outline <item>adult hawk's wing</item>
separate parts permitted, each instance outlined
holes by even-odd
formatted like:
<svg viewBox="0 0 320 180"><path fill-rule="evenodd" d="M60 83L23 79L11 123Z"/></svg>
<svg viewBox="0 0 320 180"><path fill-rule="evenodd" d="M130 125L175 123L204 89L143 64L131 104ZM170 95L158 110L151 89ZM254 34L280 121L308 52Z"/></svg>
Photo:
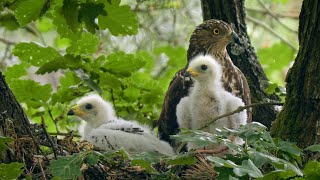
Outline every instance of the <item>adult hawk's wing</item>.
<svg viewBox="0 0 320 180"><path fill-rule="evenodd" d="M177 72L172 80L166 93L160 117L158 121L158 127L160 139L164 140L172 144L172 142L170 139L169 135L177 134L179 126L177 120L176 111L176 107L182 98L188 95L189 89L192 85L192 83L191 79L184 79L184 74L187 68L183 68Z"/></svg>

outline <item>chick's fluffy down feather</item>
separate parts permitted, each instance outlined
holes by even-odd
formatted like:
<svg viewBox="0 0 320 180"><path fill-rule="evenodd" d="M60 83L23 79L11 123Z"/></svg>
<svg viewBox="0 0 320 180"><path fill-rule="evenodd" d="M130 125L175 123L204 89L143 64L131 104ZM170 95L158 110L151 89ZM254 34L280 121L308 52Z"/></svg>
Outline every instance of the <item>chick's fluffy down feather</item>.
<svg viewBox="0 0 320 180"><path fill-rule="evenodd" d="M235 110L240 106L244 106L243 101L239 98L226 91L222 86L220 80L222 75L220 66L213 57L207 55L202 57L202 55L194 58L189 65L189 69L191 77L194 81L194 86L187 97L182 98L177 107L177 118L180 128L187 128L196 130L206 125L213 119L220 115L228 113ZM205 131L214 134L217 128L221 129L226 128L235 129L242 125L246 124L247 118L246 111L243 111L220 119L211 124L208 128L202 129ZM231 140L238 144L244 143L241 139L236 137L231 137ZM188 150L195 149L200 148L193 143L188 143ZM220 146L212 144L205 148L209 149L214 149Z"/></svg>
<svg viewBox="0 0 320 180"><path fill-rule="evenodd" d="M84 126L84 130L82 134L82 140L85 140L100 148L104 150L116 150L122 148L130 152L146 152L150 151L157 152L170 156L174 154L172 147L167 143L158 139L156 136L154 136L148 127L138 124L137 122L124 120L115 116L114 110L111 104L105 101L99 96L94 94L94 95L85 96L78 101L77 105L70 110L68 114L78 116L86 122Z"/></svg>

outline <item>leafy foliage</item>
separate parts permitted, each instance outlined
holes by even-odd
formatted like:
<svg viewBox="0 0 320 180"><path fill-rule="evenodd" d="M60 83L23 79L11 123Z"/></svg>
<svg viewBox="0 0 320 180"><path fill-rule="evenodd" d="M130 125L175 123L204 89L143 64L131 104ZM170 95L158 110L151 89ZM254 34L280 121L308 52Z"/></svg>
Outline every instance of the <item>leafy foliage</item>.
<svg viewBox="0 0 320 180"><path fill-rule="evenodd" d="M56 160L51 161L50 170L54 177L60 177L63 179L73 179L73 178L81 176L81 174L80 167L83 160L83 155L81 154L76 154L76 153L70 156L60 157Z"/></svg>
<svg viewBox="0 0 320 180"><path fill-rule="evenodd" d="M9 164L5 164L1 163L0 166L0 179L17 179L23 171L24 163L21 163L13 162Z"/></svg>

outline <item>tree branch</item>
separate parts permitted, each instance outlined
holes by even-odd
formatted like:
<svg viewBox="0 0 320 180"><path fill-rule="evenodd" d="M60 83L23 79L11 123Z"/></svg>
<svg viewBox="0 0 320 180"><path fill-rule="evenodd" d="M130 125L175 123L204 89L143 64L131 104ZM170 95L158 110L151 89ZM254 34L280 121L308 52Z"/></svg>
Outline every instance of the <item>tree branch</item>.
<svg viewBox="0 0 320 180"><path fill-rule="evenodd" d="M277 17L282 18L286 18L297 19L298 21L299 17L299 13L295 14L296 13L286 14L278 13L274 13ZM268 14L268 12L266 10L253 8L248 7L244 8L248 11L260 13L264 14Z"/></svg>
<svg viewBox="0 0 320 180"><path fill-rule="evenodd" d="M247 15L246 18L249 21L255 24L260 26L271 33L272 34L293 49L293 50L298 51L298 50L292 43L285 39L280 35L276 32L269 26L259 20Z"/></svg>
<svg viewBox="0 0 320 180"><path fill-rule="evenodd" d="M259 4L266 10L267 14L268 14L273 18L281 25L288 30L297 34L299 32L296 30L292 29L285 24L280 21L277 15L274 14L267 6L262 0L258 0Z"/></svg>
<svg viewBox="0 0 320 180"><path fill-rule="evenodd" d="M277 102L263 102L259 103L256 103L244 106L241 106L239 107L235 110L231 112L218 116L202 127L197 130L201 130L208 127L214 122L222 118L232 115L236 113L238 113L246 109L257 106L270 105L278 105L283 106L284 104L285 103Z"/></svg>

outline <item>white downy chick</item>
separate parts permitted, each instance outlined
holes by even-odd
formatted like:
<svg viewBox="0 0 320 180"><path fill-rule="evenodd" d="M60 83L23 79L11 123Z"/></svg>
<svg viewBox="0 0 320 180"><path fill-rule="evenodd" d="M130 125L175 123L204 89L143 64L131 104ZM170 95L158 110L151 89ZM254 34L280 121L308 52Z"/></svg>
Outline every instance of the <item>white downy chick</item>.
<svg viewBox="0 0 320 180"><path fill-rule="evenodd" d="M235 110L240 106L244 106L243 101L239 98L226 91L223 87L221 81L222 73L221 66L212 56L206 55L200 55L191 60L188 68L186 72L186 76L190 76L194 82L194 86L186 97L182 98L177 107L176 113L179 126L185 128L196 130L202 127L218 116ZM246 124L247 120L247 115L245 110L218 120L213 123L207 128L202 130L213 134L216 132L216 128L222 129L223 128L235 129L242 125ZM231 140L238 144L242 144L243 142L241 138L235 137L230 137ZM198 149L199 147L192 143L188 143L188 150L194 149ZM219 148L218 145L210 145L205 149L215 149Z"/></svg>
<svg viewBox="0 0 320 180"><path fill-rule="evenodd" d="M160 140L151 133L150 129L137 123L137 122L123 120L115 116L114 110L111 104L103 100L99 95L94 94L83 97L77 103L68 113L68 115L75 115L79 117L86 122L82 139L87 141L100 148L104 150L116 150L122 148L129 152L146 152L155 151L169 156L174 155L173 149L169 144L165 142Z"/></svg>

